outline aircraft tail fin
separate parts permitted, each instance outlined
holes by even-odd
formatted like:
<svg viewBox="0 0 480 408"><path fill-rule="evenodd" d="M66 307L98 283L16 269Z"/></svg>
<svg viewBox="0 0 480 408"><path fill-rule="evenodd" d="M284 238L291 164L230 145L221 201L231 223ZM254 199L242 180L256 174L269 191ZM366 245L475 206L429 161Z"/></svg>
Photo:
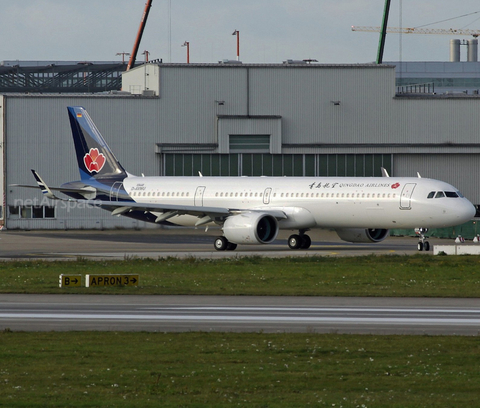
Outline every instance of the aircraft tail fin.
<svg viewBox="0 0 480 408"><path fill-rule="evenodd" d="M68 107L68 112L77 158L80 175L82 180L93 178L123 178L127 177L127 173L118 161L104 139L85 109L82 107Z"/></svg>

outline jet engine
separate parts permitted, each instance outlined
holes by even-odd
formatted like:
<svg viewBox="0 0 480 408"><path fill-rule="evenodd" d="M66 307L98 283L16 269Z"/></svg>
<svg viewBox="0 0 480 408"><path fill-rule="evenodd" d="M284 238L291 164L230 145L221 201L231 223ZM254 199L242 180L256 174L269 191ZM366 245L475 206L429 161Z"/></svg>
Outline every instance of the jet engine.
<svg viewBox="0 0 480 408"><path fill-rule="evenodd" d="M223 228L224 235L227 240L233 243L240 244L256 244L260 243L265 244L271 243L277 236L279 229L277 219L269 214L258 212L246 212L240 214L228 217L224 223Z"/></svg>
<svg viewBox="0 0 480 408"><path fill-rule="evenodd" d="M350 242L359 243L367 243L372 242L377 243L382 241L389 236L389 229L336 229L336 233L342 240Z"/></svg>

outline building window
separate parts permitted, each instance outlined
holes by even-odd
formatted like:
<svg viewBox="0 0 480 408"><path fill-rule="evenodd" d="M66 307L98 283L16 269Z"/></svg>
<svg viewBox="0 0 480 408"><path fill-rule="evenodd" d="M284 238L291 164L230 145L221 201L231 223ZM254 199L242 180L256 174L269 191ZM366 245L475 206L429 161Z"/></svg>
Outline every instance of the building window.
<svg viewBox="0 0 480 408"><path fill-rule="evenodd" d="M55 206L9 206L9 218L16 219L20 218L23 219L38 219L55 218Z"/></svg>
<svg viewBox="0 0 480 408"><path fill-rule="evenodd" d="M229 135L229 148L231 152L247 152L252 151L259 152L263 152L267 153L270 152L270 135Z"/></svg>
<svg viewBox="0 0 480 408"><path fill-rule="evenodd" d="M382 176L381 167L385 168L391 175L393 166L393 159L391 154L284 154L245 153L218 154L203 153L195 154L165 153L163 157L163 176L198 176L199 171L205 176L279 176L316 177L322 176L329 177L361 177Z"/></svg>

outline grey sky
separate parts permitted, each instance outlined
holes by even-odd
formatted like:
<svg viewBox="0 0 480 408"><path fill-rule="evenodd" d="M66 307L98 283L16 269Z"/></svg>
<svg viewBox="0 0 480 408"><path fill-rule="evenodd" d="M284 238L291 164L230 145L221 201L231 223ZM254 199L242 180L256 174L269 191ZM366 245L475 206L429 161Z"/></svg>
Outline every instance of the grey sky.
<svg viewBox="0 0 480 408"><path fill-rule="evenodd" d="M189 40L191 62L216 62L223 59L236 59L236 40L232 33L235 29L240 30L240 60L250 63L279 62L284 60L313 58L322 63L361 63L374 61L377 53L378 33L351 32L351 25L380 26L385 0L154 0L138 57L142 61L142 51L149 50L151 59L162 58L166 62L174 62L186 62L186 49L180 46ZM0 60L68 60L111 61L121 59L114 54L122 51L131 52L146 0L0 0ZM478 11L480 6L477 0L393 0L391 7L389 26L419 26ZM449 39L454 38L470 38L439 35L407 35L389 34L387 38L384 61L398 61L401 55L402 60L447 61L449 57ZM430 28L480 28L480 12L469 16L428 26ZM171 20L171 36L169 29Z"/></svg>

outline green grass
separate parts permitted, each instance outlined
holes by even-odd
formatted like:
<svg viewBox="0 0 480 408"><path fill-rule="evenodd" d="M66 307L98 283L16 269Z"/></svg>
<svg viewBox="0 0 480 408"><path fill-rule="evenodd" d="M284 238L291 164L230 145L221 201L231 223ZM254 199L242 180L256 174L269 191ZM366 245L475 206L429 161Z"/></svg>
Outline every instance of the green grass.
<svg viewBox="0 0 480 408"><path fill-rule="evenodd" d="M290 407L319 406L352 407L413 407L478 406L480 343L476 337L410 336L361 336L306 334L160 333L18 333L0 332L0 407L180 407L184 406L207 407L217 406Z"/></svg>
<svg viewBox="0 0 480 408"><path fill-rule="evenodd" d="M88 260L68 261L13 261L0 263L0 293L49 293L130 294L186 294L209 295L288 295L325 296L407 296L450 297L475 297L479 296L480 272L480 258L473 256L372 256L358 257L321 257L270 259L257 257L214 260L165 258L160 260L144 259L128 259L124 261L92 261ZM113 274L131 273L140 275L140 287L58 288L58 277L62 274L84 274L90 273Z"/></svg>
<svg viewBox="0 0 480 408"><path fill-rule="evenodd" d="M202 333L118 333L106 332L32 333L10 332L0 332L0 407L209 407L232 406L277 407L331 406L340 407L415 407L478 406L480 341L477 337L417 336L361 336L328 334ZM0 293L177 294L361 296L438 296L477 297L480 278L479 259L472 256L417 256L371 256L348 258L302 258L266 259L257 257L222 260L179 259L107 261L80 260L71 262L17 261L0 263ZM123 274L140 274L140 287L74 288L58 288L58 278L61 273L75 274L100 273Z"/></svg>

